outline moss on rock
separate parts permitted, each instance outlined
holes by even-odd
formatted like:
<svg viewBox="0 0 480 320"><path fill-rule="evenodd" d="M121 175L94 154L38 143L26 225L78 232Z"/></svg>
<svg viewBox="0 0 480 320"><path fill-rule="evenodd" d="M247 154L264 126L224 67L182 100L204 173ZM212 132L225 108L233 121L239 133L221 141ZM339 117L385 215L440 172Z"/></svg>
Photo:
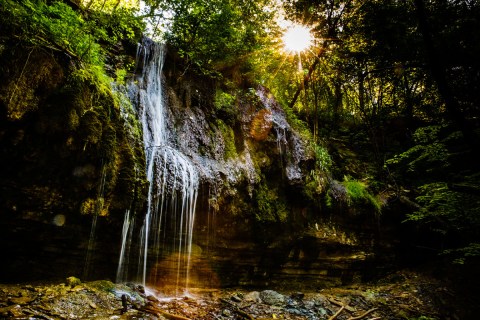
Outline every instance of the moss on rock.
<svg viewBox="0 0 480 320"><path fill-rule="evenodd" d="M284 198L280 196L277 188L270 188L263 180L255 191L255 201L256 207L255 218L257 222L266 223L274 223L278 222L282 223L286 222L289 214L288 208Z"/></svg>

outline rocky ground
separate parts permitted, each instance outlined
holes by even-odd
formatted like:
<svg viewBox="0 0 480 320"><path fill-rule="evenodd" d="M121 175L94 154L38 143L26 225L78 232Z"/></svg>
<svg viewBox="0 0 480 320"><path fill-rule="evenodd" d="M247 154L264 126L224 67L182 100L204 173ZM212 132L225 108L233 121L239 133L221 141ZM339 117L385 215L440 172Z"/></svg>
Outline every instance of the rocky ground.
<svg viewBox="0 0 480 320"><path fill-rule="evenodd" d="M122 285L103 280L85 283L74 277L67 278L65 283L56 284L0 285L0 319L172 319L176 320L195 319L216 319L220 320L235 319L309 319L347 320L366 319L414 319L418 320L439 319L464 319L456 306L457 296L439 281L413 272L403 271L392 274L377 283L361 284L320 290L316 292L299 292L284 290L275 291L271 290L249 291L242 289L233 289L209 290L203 289L191 290L189 297L175 298L163 298L149 290L134 284Z"/></svg>

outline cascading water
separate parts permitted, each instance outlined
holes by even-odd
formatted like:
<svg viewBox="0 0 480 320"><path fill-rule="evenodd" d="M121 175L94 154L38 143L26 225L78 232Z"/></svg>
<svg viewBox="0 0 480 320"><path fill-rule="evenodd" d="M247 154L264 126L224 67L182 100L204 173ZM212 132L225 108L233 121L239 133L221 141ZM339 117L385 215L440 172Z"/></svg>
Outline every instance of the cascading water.
<svg viewBox="0 0 480 320"><path fill-rule="evenodd" d="M165 51L162 45L147 39L139 45L137 55L137 64L144 69L136 83L131 82L130 93L132 100L136 105L142 124L146 158L147 178L149 182L147 213L144 218L138 241L140 249L137 277L143 285L165 283L159 279L167 275L177 279L169 279L169 283L174 283L176 296L180 290L187 291L194 220L199 181L197 170L188 158L175 148L172 133L168 131L167 120L166 101L163 93L162 72ZM124 280L125 250L122 249L119 264L119 268L117 281ZM123 232L122 247L128 242L129 230L131 222L129 217L125 217Z"/></svg>
<svg viewBox="0 0 480 320"><path fill-rule="evenodd" d="M93 215L92 220L89 239L85 258L84 267L82 278L86 279L90 276L90 271L92 256L95 250L96 228L98 217L103 207L104 201L104 196L106 177L106 170L104 166L102 166L102 172L99 186L97 194L97 198L95 203L95 207Z"/></svg>
<svg viewBox="0 0 480 320"><path fill-rule="evenodd" d="M118 282L123 282L127 280L128 268L128 263L129 251L131 247L131 238L132 240L131 232L134 230L132 225L133 220L130 215L130 210L127 209L125 213L124 222L122 230L122 238L120 256L118 265L116 278Z"/></svg>

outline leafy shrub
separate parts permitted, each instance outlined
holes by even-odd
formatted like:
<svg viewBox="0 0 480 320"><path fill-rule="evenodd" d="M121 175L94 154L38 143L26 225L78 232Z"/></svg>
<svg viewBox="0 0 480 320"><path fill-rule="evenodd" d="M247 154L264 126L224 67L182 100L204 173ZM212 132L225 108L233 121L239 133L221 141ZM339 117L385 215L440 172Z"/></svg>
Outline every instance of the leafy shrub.
<svg viewBox="0 0 480 320"><path fill-rule="evenodd" d="M420 222L435 225L435 231L445 234L450 231L469 230L473 232L472 228L480 225L480 198L478 195L452 190L446 182L433 182L421 186L418 190L419 194L416 198L421 207L420 209L407 216L407 220Z"/></svg>
<svg viewBox="0 0 480 320"><path fill-rule="evenodd" d="M333 163L331 158L326 148L320 145L315 145L314 149L315 151L316 167L321 170L325 171L329 171Z"/></svg>
<svg viewBox="0 0 480 320"><path fill-rule="evenodd" d="M390 165L396 167L409 173L417 173L422 170L426 173L432 174L450 167L448 144L459 138L459 132L454 132L446 137L442 138L443 132L446 126L437 125L418 128L413 135L415 145L406 151L393 157L385 162L386 166Z"/></svg>
<svg viewBox="0 0 480 320"><path fill-rule="evenodd" d="M236 108L235 109L236 103L236 96L221 90L217 90L215 96L214 101L214 105L216 113L219 117L223 119L228 123L233 123L235 118Z"/></svg>

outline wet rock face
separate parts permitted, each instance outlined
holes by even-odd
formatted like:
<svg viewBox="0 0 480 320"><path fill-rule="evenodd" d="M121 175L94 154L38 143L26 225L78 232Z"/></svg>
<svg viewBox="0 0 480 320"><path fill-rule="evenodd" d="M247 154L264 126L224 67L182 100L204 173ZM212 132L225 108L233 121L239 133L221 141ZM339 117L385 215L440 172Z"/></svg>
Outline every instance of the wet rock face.
<svg viewBox="0 0 480 320"><path fill-rule="evenodd" d="M305 200L302 188L315 160L305 141L287 122L285 112L265 87L249 88L232 100L231 112L214 107L215 93L220 84L206 78L185 72L168 56L165 65L165 95L166 139L173 153L174 148L186 156L198 172L200 183L194 241L203 253L191 259L193 285L213 286L247 285L252 286L285 285L292 281L318 287L346 282L357 277L368 254L365 244L371 238L352 240ZM112 104L112 100L82 83L72 89L62 87L61 77L47 85L43 74L31 84L46 88L34 107L30 104L16 118L12 116L15 110L5 104L7 95L2 96L0 108L0 138L2 159L9 164L1 168L0 187L3 194L0 205L8 214L0 219L0 239L5 246L9 262L0 267L1 275L10 280L27 275L40 278L54 278L83 274L94 214L100 214L90 269L96 277L113 277L118 259L123 213L135 201L141 204L147 188L145 181L145 156L138 136L126 129L124 116ZM151 264L168 265L159 271L175 272L166 261L156 261ZM58 72L56 64L43 70L53 76ZM89 105L93 97L102 103L102 108ZM152 274L163 286L168 280ZM135 213L140 217L146 211L137 207ZM181 185L172 179L168 185Z"/></svg>
<svg viewBox="0 0 480 320"><path fill-rule="evenodd" d="M303 187L314 161L313 154L302 137L292 128L286 119L286 114L267 88L261 87L246 90L231 100L233 105L228 107L236 111L232 114L218 109L214 104L218 84L193 74L184 72L169 54L164 64L166 109L165 116L169 144L187 157L199 175L200 187L195 220L193 242L203 253L191 257L190 287L219 287L236 285L253 286L284 286L290 284L303 288L315 289L359 280L363 274L363 267L370 258L372 236L369 229L365 237L348 236L337 223L323 216L304 198ZM150 274L151 282L160 287L171 286L176 271L171 262L174 258L166 257L161 261L152 261L154 272Z"/></svg>
<svg viewBox="0 0 480 320"><path fill-rule="evenodd" d="M289 124L281 107L267 88L261 86L249 89L232 101L233 115L217 110L214 104L218 84L201 77L181 72L181 66L177 65L171 52L165 61L166 89L168 110L167 115L167 125L173 134L174 143L182 153L189 156L196 165L204 184L227 187L224 182L228 182L232 189L237 189L246 181L253 189L266 171L272 171L272 174L285 177L288 184L300 184L308 172L306 164L314 159L312 153L307 150L306 142L297 134ZM233 157L226 156L228 146L234 144ZM231 190L217 188L217 193L229 193ZM225 135L225 128L232 131L233 137Z"/></svg>

